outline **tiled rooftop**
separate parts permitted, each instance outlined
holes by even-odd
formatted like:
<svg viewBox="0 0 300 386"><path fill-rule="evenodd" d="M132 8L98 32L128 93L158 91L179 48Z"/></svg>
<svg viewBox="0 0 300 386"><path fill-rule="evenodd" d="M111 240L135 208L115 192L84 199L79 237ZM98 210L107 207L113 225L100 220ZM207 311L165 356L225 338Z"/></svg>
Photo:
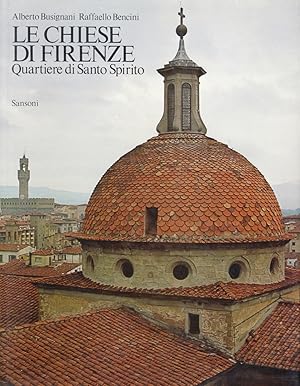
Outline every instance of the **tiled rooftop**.
<svg viewBox="0 0 300 386"><path fill-rule="evenodd" d="M237 355L237 359L248 364L296 371L300 371L300 339L299 341L300 332L299 328L300 324L300 303L295 303L281 302L276 308L257 330L250 336L245 344Z"/></svg>
<svg viewBox="0 0 300 386"><path fill-rule="evenodd" d="M59 265L55 266L42 266L44 267L37 266L33 266L27 265L25 261L21 260L14 260L6 264L0 266L0 274L7 275L21 276L28 277L54 277L66 274L75 268L80 264L77 263L63 263Z"/></svg>
<svg viewBox="0 0 300 386"><path fill-rule="evenodd" d="M22 324L34 322L38 320L39 310L39 304L38 291L28 279L19 277L2 275L0 273L0 328L12 328Z"/></svg>
<svg viewBox="0 0 300 386"><path fill-rule="evenodd" d="M221 143L204 135L187 133L175 133L156 136L131 151L119 159L106 173L96 187L90 199L86 212L82 234L78 235L80 239L142 241L194 243L229 243L269 241L287 239L281 221L281 212L273 191L262 175L245 157ZM158 207L157 236L145 235L145 207Z"/></svg>
<svg viewBox="0 0 300 386"><path fill-rule="evenodd" d="M117 310L105 309L93 313L51 321L39 322L0 334L0 349L1 353L0 380L16 385L29 386L42 385L46 386L61 385L103 385L107 386L128 385L195 386L209 378L229 369L234 365L234 361L212 352L205 351L198 342L175 335L147 321L132 311L121 309Z"/></svg>
<svg viewBox="0 0 300 386"><path fill-rule="evenodd" d="M4 243L0 243L0 251L10 251L17 252L29 246L28 244L14 244Z"/></svg>
<svg viewBox="0 0 300 386"><path fill-rule="evenodd" d="M66 254L80 254L82 253L82 249L81 246L66 246L68 247L64 247L62 251L61 252L61 253Z"/></svg>
<svg viewBox="0 0 300 386"><path fill-rule="evenodd" d="M231 282L226 283L218 282L214 284L194 287L184 287L157 289L143 289L119 287L97 283L89 279L84 277L82 273L71 274L66 276L46 279L42 279L35 281L38 286L80 290L102 293L113 294L125 294L133 296L137 295L152 296L161 296L187 298L200 299L220 300L225 301L236 301L278 290L282 290L290 287L300 282L300 270L286 268L286 277L284 281L278 283L266 284L262 285L258 284L242 284Z"/></svg>
<svg viewBox="0 0 300 386"><path fill-rule="evenodd" d="M52 249L39 249L34 251L33 250L32 255L43 256L50 256L54 254L54 250Z"/></svg>
<svg viewBox="0 0 300 386"><path fill-rule="evenodd" d="M299 259L300 261L300 252L287 252L285 255L285 259Z"/></svg>

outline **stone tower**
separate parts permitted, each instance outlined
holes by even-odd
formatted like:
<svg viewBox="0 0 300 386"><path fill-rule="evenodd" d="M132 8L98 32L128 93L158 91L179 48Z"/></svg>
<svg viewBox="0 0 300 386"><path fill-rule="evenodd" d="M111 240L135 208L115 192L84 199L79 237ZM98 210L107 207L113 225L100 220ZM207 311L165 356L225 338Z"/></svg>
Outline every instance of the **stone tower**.
<svg viewBox="0 0 300 386"><path fill-rule="evenodd" d="M20 169L18 170L19 190L19 199L28 199L28 184L30 177L30 172L28 168L28 158L26 158L25 153L21 159L20 157Z"/></svg>

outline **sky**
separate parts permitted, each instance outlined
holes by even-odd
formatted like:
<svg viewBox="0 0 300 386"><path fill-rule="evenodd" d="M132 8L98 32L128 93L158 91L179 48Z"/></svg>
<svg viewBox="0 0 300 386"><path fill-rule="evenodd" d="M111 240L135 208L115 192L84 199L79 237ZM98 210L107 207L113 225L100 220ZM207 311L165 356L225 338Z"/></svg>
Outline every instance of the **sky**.
<svg viewBox="0 0 300 386"><path fill-rule="evenodd" d="M156 127L163 113L163 78L155 71L174 58L178 47L178 38L174 31L179 22L178 9L183 4L188 33L185 38L186 50L190 58L208 72L200 80L200 113L208 130L207 135L225 143L248 158L262 173L272 185L299 180L300 146L299 126L300 118L299 100L300 78L300 1L296 0L160 0L25 0L1 0L0 75L0 185L17 185L17 173L19 158L25 153L29 158L31 174L30 186L45 186L55 189L83 192L91 192L105 171L122 155L156 134ZM13 62L13 26L22 27L35 24L41 31L50 25L117 26L121 28L122 44L134 45L135 65L144 69L144 75L115 76L111 75L14 75L11 70ZM42 12L49 14L91 13L101 14L138 15L139 21L81 21L69 22L12 20L15 13L38 15ZM39 101L39 107L11 106L13 99L19 101Z"/></svg>

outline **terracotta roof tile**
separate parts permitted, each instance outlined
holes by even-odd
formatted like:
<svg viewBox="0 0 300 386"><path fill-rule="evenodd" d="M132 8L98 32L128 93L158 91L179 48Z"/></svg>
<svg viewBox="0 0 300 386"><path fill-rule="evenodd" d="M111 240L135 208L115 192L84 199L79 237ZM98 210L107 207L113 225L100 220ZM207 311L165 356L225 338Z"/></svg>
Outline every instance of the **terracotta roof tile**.
<svg viewBox="0 0 300 386"><path fill-rule="evenodd" d="M267 284L243 284L231 282L226 283L220 282L209 285L190 287L179 287L159 289L150 289L134 288L118 287L110 285L98 283L84 277L82 273L76 273L61 277L35 280L34 283L39 286L53 287L56 288L84 290L93 292L106 293L110 294L115 293L125 294L133 296L137 295L152 296L157 296L178 297L185 298L218 300L227 301L237 301L255 296L259 296L266 293L291 287L300 282L300 270L286 268L286 276L285 280L277 283Z"/></svg>
<svg viewBox="0 0 300 386"><path fill-rule="evenodd" d="M137 314L127 310L104 309L97 312L66 318L60 320L40 322L0 334L1 363L0 380L16 385L103 385L107 386L120 385L144 385L177 386L196 385L234 366L235 362L214 352L208 352L203 349L199 342L175 335L170 332L150 323Z"/></svg>
<svg viewBox="0 0 300 386"><path fill-rule="evenodd" d="M0 275L0 328L11 328L22 324L34 322L38 320L39 312L39 306L38 291L28 279L12 276Z"/></svg>
<svg viewBox="0 0 300 386"><path fill-rule="evenodd" d="M298 259L300 262L300 252L289 252L285 253L285 259Z"/></svg>
<svg viewBox="0 0 300 386"><path fill-rule="evenodd" d="M13 251L17 252L29 246L28 244L17 244L1 243L0 246L0 251Z"/></svg>
<svg viewBox="0 0 300 386"><path fill-rule="evenodd" d="M0 266L0 274L7 275L21 276L28 277L54 277L66 274L80 265L77 263L64 263L54 266L42 266L44 267L36 266L31 266L27 265L25 261L21 260L14 260L10 262Z"/></svg>
<svg viewBox="0 0 300 386"><path fill-rule="evenodd" d="M80 246L66 246L68 247L64 247L62 251L61 252L61 253L68 254L81 254L82 252L82 247Z"/></svg>
<svg viewBox="0 0 300 386"><path fill-rule="evenodd" d="M245 344L236 356L238 360L242 361L248 364L283 369L296 371L300 371L300 344L299 337L300 315L300 303L295 303L281 302L257 330L250 336Z"/></svg>
<svg viewBox="0 0 300 386"><path fill-rule="evenodd" d="M45 256L50 256L54 254L54 250L52 249L39 249L34 251L33 250L32 255Z"/></svg>
<svg viewBox="0 0 300 386"><path fill-rule="evenodd" d="M94 190L86 210L82 233L76 236L81 239L120 241L200 243L231 243L287 240L291 237L285 234L281 220L281 212L273 191L262 175L246 158L222 143L203 135L193 133L159 134L122 157L107 171ZM145 207L158 207L157 236L144 235L144 228Z"/></svg>

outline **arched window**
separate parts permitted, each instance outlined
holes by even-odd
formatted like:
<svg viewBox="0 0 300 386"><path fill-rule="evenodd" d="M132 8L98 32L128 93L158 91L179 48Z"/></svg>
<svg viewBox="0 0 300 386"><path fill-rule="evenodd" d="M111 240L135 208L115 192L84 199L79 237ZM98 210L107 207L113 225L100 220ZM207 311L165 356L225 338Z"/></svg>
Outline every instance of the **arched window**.
<svg viewBox="0 0 300 386"><path fill-rule="evenodd" d="M94 262L93 258L89 255L87 258L86 265L89 270L93 272L95 268Z"/></svg>
<svg viewBox="0 0 300 386"><path fill-rule="evenodd" d="M169 84L167 90L167 107L168 111L167 112L167 118L168 122L167 123L168 127L168 131L172 131L173 129L173 124L175 112L175 88L174 84Z"/></svg>
<svg viewBox="0 0 300 386"><path fill-rule="evenodd" d="M270 270L271 274L276 274L279 270L279 261L277 257L273 257L270 264Z"/></svg>
<svg viewBox="0 0 300 386"><path fill-rule="evenodd" d="M191 130L191 85L188 83L184 83L182 86L182 129L183 131L187 130Z"/></svg>

